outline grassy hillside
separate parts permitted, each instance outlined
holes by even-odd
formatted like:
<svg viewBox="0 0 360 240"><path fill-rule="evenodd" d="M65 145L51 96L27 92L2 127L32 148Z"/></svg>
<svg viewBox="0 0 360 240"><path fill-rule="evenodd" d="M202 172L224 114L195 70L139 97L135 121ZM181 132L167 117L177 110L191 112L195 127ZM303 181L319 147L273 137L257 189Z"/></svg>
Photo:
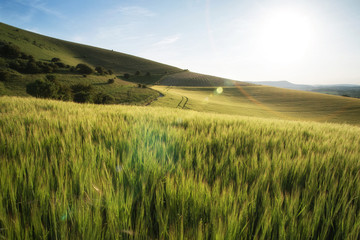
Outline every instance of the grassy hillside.
<svg viewBox="0 0 360 240"><path fill-rule="evenodd" d="M180 72L164 76L157 84L161 85L170 86L233 86L235 82L236 81L228 79L207 75L203 74L195 73L186 70ZM242 83L240 84L247 85L252 85L247 83Z"/></svg>
<svg viewBox="0 0 360 240"><path fill-rule="evenodd" d="M139 87L135 84L124 81L122 77L125 73L132 75L138 72L138 76L145 79L154 78L159 79L166 73L180 71L177 68L137 57L112 51L65 41L48 37L33 33L4 24L0 22L0 95L29 96L26 91L26 85L37 80L45 80L48 74L55 75L57 81L66 87L76 84L92 85L94 95L100 93L107 96L111 99L110 103L134 104L138 104L142 105L147 104L158 96L158 92L148 88ZM73 70L80 63L84 63L93 68L100 66L107 71L110 69L113 72L109 74L100 74L96 72L92 74L82 75ZM14 57L9 57L3 54L4 47L9 45L19 49L19 55ZM107 84L110 79L114 79L114 84ZM51 61L55 57L60 61L55 63ZM35 65L28 70L30 64ZM8 77L3 77L5 73Z"/></svg>
<svg viewBox="0 0 360 240"><path fill-rule="evenodd" d="M289 120L297 120L344 123L360 125L360 99L351 98L301 91L292 90L263 86L246 86L238 85L235 87L222 87L220 92L216 87L176 87L154 86L153 88L163 93L164 97L159 98L150 105L154 106L179 107L203 112L207 112L231 114Z"/></svg>
<svg viewBox="0 0 360 240"><path fill-rule="evenodd" d="M61 40L37 34L20 29L1 23L0 24L0 41L8 41L19 46L25 53L32 55L37 59L49 60L55 57L60 58L65 63L73 66L79 63L86 63L93 66L102 66L108 69L112 69L115 73L119 75L127 72L133 74L138 70L144 72L157 73L162 74L165 72L176 72L180 70L178 68L141 58L126 54L113 51L75 43Z"/></svg>
<svg viewBox="0 0 360 240"><path fill-rule="evenodd" d="M30 98L0 97L0 238L9 239L196 239L360 239L360 225L360 127L347 125L296 122L211 114L175 109L121 106L106 106L70 103Z"/></svg>

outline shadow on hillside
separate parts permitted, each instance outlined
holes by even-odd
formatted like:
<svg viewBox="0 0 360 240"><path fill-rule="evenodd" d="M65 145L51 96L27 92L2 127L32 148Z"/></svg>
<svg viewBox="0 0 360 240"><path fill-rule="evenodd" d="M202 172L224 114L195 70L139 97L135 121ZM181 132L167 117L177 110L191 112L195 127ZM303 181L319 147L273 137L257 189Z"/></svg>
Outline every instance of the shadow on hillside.
<svg viewBox="0 0 360 240"><path fill-rule="evenodd" d="M90 85L99 86L103 85L107 85L110 83L105 82L102 82L98 83L93 83Z"/></svg>

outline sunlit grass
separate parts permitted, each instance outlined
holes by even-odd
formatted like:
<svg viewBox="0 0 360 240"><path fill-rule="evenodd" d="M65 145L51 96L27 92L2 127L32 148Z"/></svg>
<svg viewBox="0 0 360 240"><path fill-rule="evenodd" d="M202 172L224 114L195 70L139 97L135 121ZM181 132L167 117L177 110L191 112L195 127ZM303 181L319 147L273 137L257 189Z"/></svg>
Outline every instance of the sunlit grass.
<svg viewBox="0 0 360 240"><path fill-rule="evenodd" d="M245 86L221 87L222 91L215 87L178 87L154 86L153 88L163 93L165 97L160 98L150 105L157 106L176 107L182 96L186 96L189 99L186 105L187 109L198 111L257 117L288 120L295 120L325 122L344 123L360 125L360 99L342 97L316 93L263 86Z"/></svg>
<svg viewBox="0 0 360 240"><path fill-rule="evenodd" d="M288 121L221 115L158 107L102 106L10 97L0 97L0 239L31 239L35 238L62 239L246 239L358 239L360 231L360 129L356 126L320 123Z"/></svg>

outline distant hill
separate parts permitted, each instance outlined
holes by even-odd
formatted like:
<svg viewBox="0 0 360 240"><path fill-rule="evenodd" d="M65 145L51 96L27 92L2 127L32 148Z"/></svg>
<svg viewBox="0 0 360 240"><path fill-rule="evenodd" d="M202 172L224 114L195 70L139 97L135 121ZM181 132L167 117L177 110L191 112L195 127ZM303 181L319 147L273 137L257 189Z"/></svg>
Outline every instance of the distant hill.
<svg viewBox="0 0 360 240"><path fill-rule="evenodd" d="M251 82L251 83L259 85L271 86L276 87L295 90L299 90L310 91L328 94L335 95L351 97L360 98L360 85L352 84L345 84L323 85L312 85L294 84L290 82L286 81L261 81L259 82Z"/></svg>
<svg viewBox="0 0 360 240"><path fill-rule="evenodd" d="M239 82L232 80L224 78L218 77L202 74L191 72L186 70L184 71L164 76L158 83L159 85L172 86L195 86L193 87L200 86L234 86L235 83L243 85L251 85L251 84L243 82Z"/></svg>
<svg viewBox="0 0 360 240"><path fill-rule="evenodd" d="M314 87L310 85L294 84L290 82L286 81L261 81L257 82L250 82L259 85L263 85L276 87L289 89L298 90L312 90Z"/></svg>

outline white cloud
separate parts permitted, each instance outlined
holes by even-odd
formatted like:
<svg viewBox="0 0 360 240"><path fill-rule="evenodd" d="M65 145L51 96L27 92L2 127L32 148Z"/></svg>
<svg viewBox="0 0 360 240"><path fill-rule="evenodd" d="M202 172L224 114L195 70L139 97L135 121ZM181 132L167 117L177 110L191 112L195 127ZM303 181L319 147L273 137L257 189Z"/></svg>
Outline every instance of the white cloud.
<svg viewBox="0 0 360 240"><path fill-rule="evenodd" d="M180 34L176 34L176 35L166 37L159 41L154 44L154 46L159 46L168 45L174 43L180 39Z"/></svg>

